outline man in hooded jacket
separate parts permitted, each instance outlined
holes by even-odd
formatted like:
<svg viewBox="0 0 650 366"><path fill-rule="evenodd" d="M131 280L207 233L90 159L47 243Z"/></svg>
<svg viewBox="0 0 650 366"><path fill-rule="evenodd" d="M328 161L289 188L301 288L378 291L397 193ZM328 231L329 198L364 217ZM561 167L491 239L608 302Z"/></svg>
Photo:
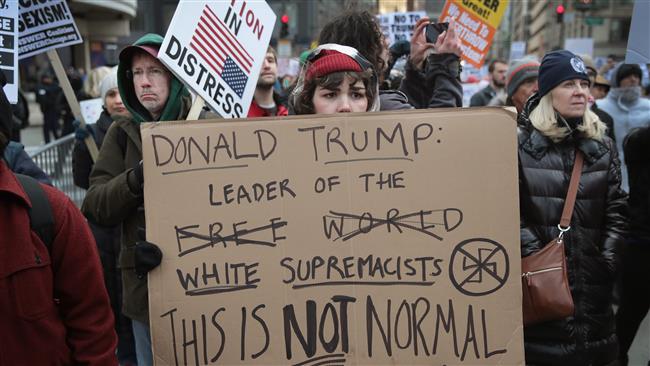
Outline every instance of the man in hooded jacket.
<svg viewBox="0 0 650 366"><path fill-rule="evenodd" d="M610 82L612 87L606 98L598 101L598 106L612 117L614 121L614 130L616 137L616 145L621 161L625 161L625 153L623 147L623 142L629 131L635 128L644 126L650 124L650 100L646 99L642 97L641 89L642 71L638 64L622 64L613 70ZM629 191L627 165L621 165L622 181L622 187L625 191Z"/></svg>
<svg viewBox="0 0 650 366"><path fill-rule="evenodd" d="M135 271L136 241L143 238L137 234L144 226L142 151L140 123L151 121L170 121L186 119L191 106L191 100L188 90L175 76L157 60L158 51L163 40L161 36L154 34L147 34L120 52L118 71L118 86L123 103L131 114L131 118L122 118L115 121L106 134L100 152L90 176L90 186L81 209L89 219L101 225L121 225L121 246L119 263L122 273L123 297L123 313L132 319L138 361L138 365L152 365L152 358L149 325L147 277Z"/></svg>

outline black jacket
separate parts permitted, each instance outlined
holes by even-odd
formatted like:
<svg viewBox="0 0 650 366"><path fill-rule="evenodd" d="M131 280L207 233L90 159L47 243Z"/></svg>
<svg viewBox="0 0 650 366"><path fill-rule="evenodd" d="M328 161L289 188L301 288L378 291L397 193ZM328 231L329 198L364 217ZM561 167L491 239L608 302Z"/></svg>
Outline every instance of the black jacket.
<svg viewBox="0 0 650 366"><path fill-rule="evenodd" d="M405 67L405 76L398 91L390 90L380 90L380 106L382 111L388 110L437 108L462 106L462 86L458 78L460 71L460 58L453 54L432 54L427 59L422 71L417 71L409 61Z"/></svg>
<svg viewBox="0 0 650 366"><path fill-rule="evenodd" d="M611 139L615 141L616 140L614 130L614 122L612 117L605 111L599 108L595 102L591 107L591 111L595 113L599 118L602 122L604 122L607 127L607 134Z"/></svg>
<svg viewBox="0 0 650 366"><path fill-rule="evenodd" d="M79 187L85 189L89 189L89 176L94 164L85 143L82 141L76 140L73 150L73 158L72 163L74 184ZM100 149L105 135L113 121L109 114L104 109L94 126L88 126L94 131L94 138L98 149Z"/></svg>
<svg viewBox="0 0 650 366"><path fill-rule="evenodd" d="M493 89L491 85L487 85L486 87L480 90L473 95L470 100L470 107L479 106L487 106L492 99L496 96L497 92Z"/></svg>
<svg viewBox="0 0 650 366"><path fill-rule="evenodd" d="M617 358L617 345L612 308L612 291L615 279L618 248L623 242L626 226L626 195L621 189L620 163L612 140L606 136L600 141L572 135L556 144L533 127L527 117L540 100L536 95L530 98L520 116L519 139L520 216L521 254L525 257L536 252L559 234L558 228L574 162L576 148L584 152L585 160L570 228L564 237L566 250L569 282L575 306L575 316L527 327L524 331L526 362L535 365L605 365Z"/></svg>
<svg viewBox="0 0 650 366"><path fill-rule="evenodd" d="M623 142L625 161L627 168L630 193L629 200L630 222L630 236L641 240L650 242L650 126L634 129L628 133Z"/></svg>

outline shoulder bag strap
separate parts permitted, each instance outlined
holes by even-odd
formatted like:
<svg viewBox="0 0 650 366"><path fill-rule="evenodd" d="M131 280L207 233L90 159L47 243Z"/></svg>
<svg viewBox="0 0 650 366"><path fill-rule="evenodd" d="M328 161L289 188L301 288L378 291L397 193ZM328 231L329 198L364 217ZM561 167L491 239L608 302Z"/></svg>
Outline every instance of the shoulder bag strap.
<svg viewBox="0 0 650 366"><path fill-rule="evenodd" d="M559 227L561 232L567 231L570 227L571 219L578 189L583 165L584 157L581 151L576 150L575 155L575 160L568 191L563 210Z"/></svg>

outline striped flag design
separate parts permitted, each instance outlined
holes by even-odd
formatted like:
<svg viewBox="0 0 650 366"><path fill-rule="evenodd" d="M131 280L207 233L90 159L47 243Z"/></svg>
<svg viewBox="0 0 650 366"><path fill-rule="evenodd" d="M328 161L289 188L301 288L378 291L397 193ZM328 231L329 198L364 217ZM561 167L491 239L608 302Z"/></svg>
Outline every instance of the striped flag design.
<svg viewBox="0 0 650 366"><path fill-rule="evenodd" d="M219 19L210 7L206 5L199 20L197 27L193 35L190 43L190 47L201 56L206 63L219 75L220 75L229 87L241 98L244 92L254 60L251 56L231 32L221 19Z"/></svg>

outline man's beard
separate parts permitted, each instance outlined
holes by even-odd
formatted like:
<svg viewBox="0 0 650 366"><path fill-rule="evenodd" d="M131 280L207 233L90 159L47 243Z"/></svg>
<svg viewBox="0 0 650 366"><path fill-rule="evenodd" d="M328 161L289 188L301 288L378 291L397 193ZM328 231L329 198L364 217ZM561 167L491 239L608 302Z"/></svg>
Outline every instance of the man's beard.
<svg viewBox="0 0 650 366"><path fill-rule="evenodd" d="M501 82L493 79L493 81L494 85L498 88L504 88L505 86L505 82Z"/></svg>
<svg viewBox="0 0 650 366"><path fill-rule="evenodd" d="M266 81L260 78L257 83L257 88L261 89L265 89L267 90L273 87L274 86L277 79L275 79L272 81Z"/></svg>

